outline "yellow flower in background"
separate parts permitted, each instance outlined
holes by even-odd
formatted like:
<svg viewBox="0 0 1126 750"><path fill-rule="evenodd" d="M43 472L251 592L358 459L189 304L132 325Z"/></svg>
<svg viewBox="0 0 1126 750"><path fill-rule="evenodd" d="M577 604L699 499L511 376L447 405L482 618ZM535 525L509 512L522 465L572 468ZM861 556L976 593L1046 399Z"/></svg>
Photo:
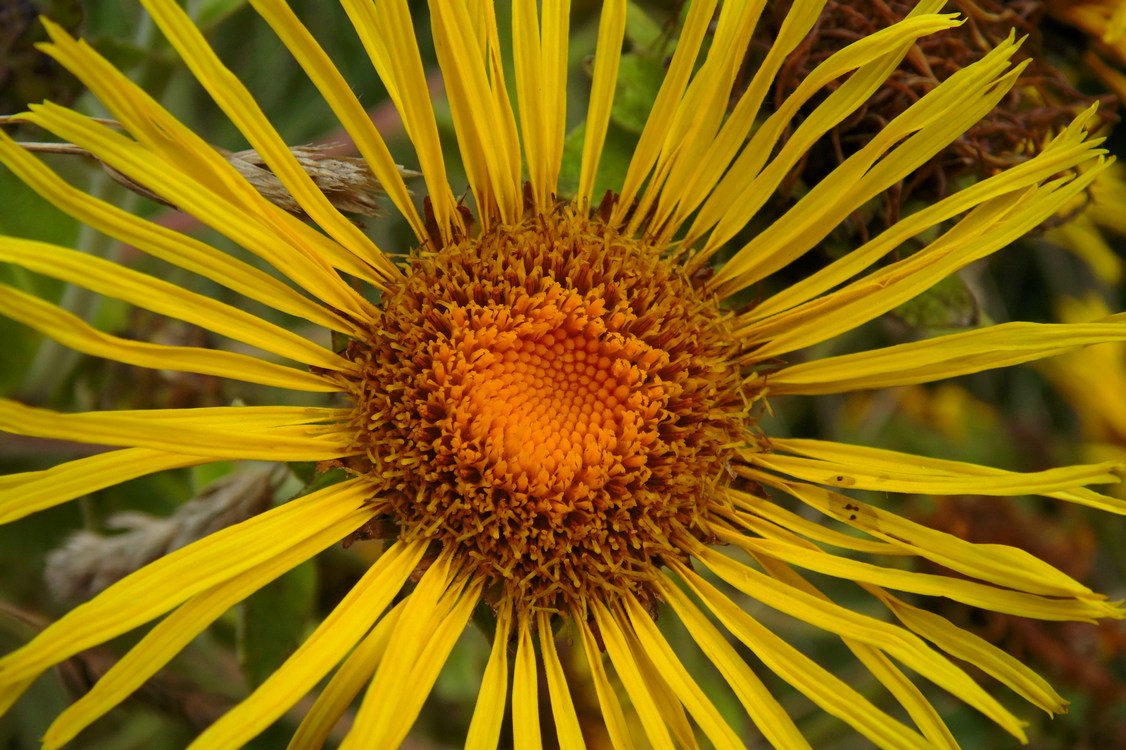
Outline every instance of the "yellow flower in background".
<svg viewBox="0 0 1126 750"><path fill-rule="evenodd" d="M1092 41L1091 49L1084 54L1083 61L1095 75L1099 77L1121 102L1126 102L1126 6L1119 0L1049 0L1047 4L1048 13L1053 17L1080 30Z"/></svg>
<svg viewBox="0 0 1126 750"><path fill-rule="evenodd" d="M1077 197L1072 206L1065 207L1062 213L1068 220L1044 234L1044 238L1075 254L1088 264L1095 276L1105 284L1113 286L1122 283L1126 262L1111 244L1112 239L1126 237L1126 173L1121 164L1115 163L1098 175L1085 195ZM1069 317L1062 318L1067 322L1086 322Z"/></svg>
<svg viewBox="0 0 1126 750"><path fill-rule="evenodd" d="M1117 55L1119 62L1126 63L1126 7L1117 0L1048 0L1049 12L1054 16L1080 29L1099 41Z"/></svg>
<svg viewBox="0 0 1126 750"><path fill-rule="evenodd" d="M227 460L319 461L347 467L350 477L167 554L77 607L0 662L0 707L8 709L42 672L81 651L164 617L45 733L45 746L58 748L123 700L228 609L276 577L373 521L394 525L397 539L273 676L198 737L193 747L240 747L330 676L297 730L292 747L318 747L361 690L366 692L343 747L394 747L405 738L450 651L477 608L495 613L494 637L466 745L496 747L509 698L515 744L532 748L541 742L539 686L545 684L558 744L578 748L585 742L555 642L580 644L613 745L633 746L621 696L628 698L650 743L744 747L747 728L728 725L653 621L658 609L678 618L770 745L808 747L793 720L734 648L735 639L799 692L882 748L957 745L938 712L903 669L928 679L1024 741L1022 722L955 662L965 660L1044 711L1065 711L1063 698L1018 660L901 595L940 596L993 611L1048 620L1123 618L1120 607L1023 551L961 541L839 492L1041 495L1124 514L1126 504L1086 487L1117 481L1123 460L1024 473L818 440L764 435L757 422L768 400L910 385L1044 358L1086 345L1126 340L1122 314L1074 325L1011 323L886 348L802 362L797 352L857 328L1030 231L1088 187L1104 164L1080 117L1031 159L912 214L840 259L746 307L733 301L805 255L857 208L910 173L991 110L1017 80L1011 40L933 89L810 190L789 213L746 237L743 232L811 144L866 101L919 39L959 23L926 0L904 21L858 41L821 64L774 114L759 120L760 106L786 56L803 40L823 3L797 1L770 52L728 110L762 3L694 3L622 185L605 198L593 194L622 50L625 2L603 5L576 195L556 195L564 148L569 4L513 3L514 92L507 91L497 21L489 3L430 3L430 25L473 202L466 209L449 183L407 2L342 2L413 143L427 198L419 212L383 140L326 54L280 0L252 1L319 90L416 236L416 248L378 248L318 190L244 88L173 0L143 3L189 68L303 209L312 226L267 201L220 155L90 48L52 25L49 53L81 80L121 124L124 133L55 104L36 106L24 119L88 151L138 185L208 224L276 269L277 276L77 191L3 135L0 159L29 185L90 227L350 341L340 352L242 310L153 277L41 241L0 238L0 259L199 326L262 351L263 356L118 339L31 295L5 287L0 311L82 352L145 367L204 373L311 395L339 394L339 406L253 406L64 414L0 400L0 430L121 448L0 481L0 519L6 522L151 472ZM894 717L740 608L741 594L839 637L915 725ZM839 605L800 571L856 582L898 624ZM797 108L843 78L800 125L790 121ZM939 564L952 574L912 572L912 558ZM781 497L819 513L823 523L787 509ZM916 254L894 256L917 235L929 238Z"/></svg>
<svg viewBox="0 0 1126 750"><path fill-rule="evenodd" d="M962 443L967 439L970 428L996 429L1001 421L1000 415L996 409L976 398L966 388L950 383L941 383L933 387L917 385L894 390L858 392L852 395L844 406L843 413L850 429L860 428L865 420L872 417L901 416L917 427L932 429L949 442ZM890 404L874 401L879 395L890 398Z"/></svg>
<svg viewBox="0 0 1126 750"><path fill-rule="evenodd" d="M1054 386L1078 415L1083 435L1087 442L1082 445L1081 455L1094 457L1098 460L1120 455L1126 447L1126 405L1120 396L1126 386L1126 349L1120 344L1104 344L1068 354L1043 364L1043 368ZM1058 306L1059 318L1067 323L1078 324L1103 318L1109 313L1106 303L1095 294L1082 299L1063 299Z"/></svg>

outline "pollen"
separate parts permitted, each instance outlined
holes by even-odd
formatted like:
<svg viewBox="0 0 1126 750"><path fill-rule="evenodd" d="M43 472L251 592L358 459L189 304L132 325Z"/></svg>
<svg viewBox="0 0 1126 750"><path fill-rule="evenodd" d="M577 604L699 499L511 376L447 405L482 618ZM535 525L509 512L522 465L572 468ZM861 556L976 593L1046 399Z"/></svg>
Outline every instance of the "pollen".
<svg viewBox="0 0 1126 750"><path fill-rule="evenodd" d="M529 216L520 226L492 227L482 235L414 253L401 283L384 294L368 338L351 341L346 354L362 367L350 384L357 441L367 459L362 469L391 508L402 537L458 550L462 564L498 594L527 608L581 609L587 597L629 591L644 599L662 561L688 558L676 540L706 537L704 517L722 504L727 462L751 427L728 316L673 264L645 242L619 235L615 228L562 209L558 214Z"/></svg>

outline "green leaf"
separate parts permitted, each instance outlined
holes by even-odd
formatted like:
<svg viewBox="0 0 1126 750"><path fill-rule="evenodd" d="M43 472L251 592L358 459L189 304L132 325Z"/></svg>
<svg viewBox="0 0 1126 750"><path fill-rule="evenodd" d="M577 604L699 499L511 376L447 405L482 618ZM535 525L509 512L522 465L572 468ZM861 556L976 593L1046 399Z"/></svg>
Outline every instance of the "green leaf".
<svg viewBox="0 0 1126 750"><path fill-rule="evenodd" d="M648 54L632 53L621 57L614 99L611 110L611 121L628 132L640 135L647 121L665 74L664 66L660 57Z"/></svg>
<svg viewBox="0 0 1126 750"><path fill-rule="evenodd" d="M239 651L244 673L250 685L256 687L272 674L296 649L304 640L308 623L313 619L317 589L316 566L311 560L297 566L248 598L242 605L239 633Z"/></svg>
<svg viewBox="0 0 1126 750"><path fill-rule="evenodd" d="M191 467L188 471L193 492L197 493L222 478L232 473L235 469L235 465L231 462L218 461Z"/></svg>
<svg viewBox="0 0 1126 750"><path fill-rule="evenodd" d="M351 339L348 335L342 332L332 331L331 334L331 345L334 352L341 353L345 351L350 343Z"/></svg>
<svg viewBox="0 0 1126 750"><path fill-rule="evenodd" d="M3 209L0 213L0 234L25 237L72 247L78 235L78 222L55 207L21 182L12 172L0 166L0 193L3 197ZM21 140L42 140L40 136L25 137L17 136Z"/></svg>
<svg viewBox="0 0 1126 750"><path fill-rule="evenodd" d="M204 30L208 30L221 23L234 13L240 10L247 5L246 0L204 0L197 5L194 15L197 25Z"/></svg>
<svg viewBox="0 0 1126 750"><path fill-rule="evenodd" d="M343 468L336 468L320 473L316 473L314 464L314 473L307 481L306 485L299 494L298 496L304 496L338 483L348 478L348 474ZM302 475L295 471L300 478Z"/></svg>
<svg viewBox="0 0 1126 750"><path fill-rule="evenodd" d="M639 5L631 0L627 2L625 32L626 37L635 47L655 50L662 41L663 31L661 25L657 22Z"/></svg>
<svg viewBox="0 0 1126 750"><path fill-rule="evenodd" d="M316 462L291 462L286 465L297 479L307 486L314 482L317 477L316 468Z"/></svg>
<svg viewBox="0 0 1126 750"><path fill-rule="evenodd" d="M592 199L593 206L597 206L607 189L617 191L623 183L637 139L635 135L611 123L608 129L597 171ZM563 196L573 196L577 190L581 171L582 152L585 135L585 122L572 130L565 139L563 158L558 184L558 195Z"/></svg>
<svg viewBox="0 0 1126 750"><path fill-rule="evenodd" d="M132 72L144 66L150 76L158 73L164 78L173 71L173 58L168 55L155 52L150 49L140 47L128 40L109 35L89 38L89 43L116 68L123 72Z"/></svg>
<svg viewBox="0 0 1126 750"><path fill-rule="evenodd" d="M42 339L34 330L0 315L0 336L5 344L0 356L0 395L12 395L21 381L23 374L30 365ZM14 267L0 267L0 280L20 288L29 283L26 279L18 278L19 274Z"/></svg>
<svg viewBox="0 0 1126 750"><path fill-rule="evenodd" d="M981 322L981 311L976 297L960 275L954 274L920 295L894 309L892 313L913 329L925 335L932 335L979 326Z"/></svg>

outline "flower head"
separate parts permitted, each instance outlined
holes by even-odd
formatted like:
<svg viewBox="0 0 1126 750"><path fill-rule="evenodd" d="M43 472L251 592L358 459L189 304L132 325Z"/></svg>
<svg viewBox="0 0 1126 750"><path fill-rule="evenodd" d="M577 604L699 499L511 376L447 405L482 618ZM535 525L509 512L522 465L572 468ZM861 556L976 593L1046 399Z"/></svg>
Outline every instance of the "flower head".
<svg viewBox="0 0 1126 750"><path fill-rule="evenodd" d="M843 219L931 158L991 110L1017 80L1012 38L934 87L822 178L785 216L759 226L760 208L817 140L865 103L920 39L958 25L939 0L922 2L902 21L864 36L818 64L768 118L757 113L786 56L804 40L823 2L796 2L751 81L736 83L763 4L694 2L624 179L602 198L596 190L622 48L626 3L604 3L575 194L557 194L565 147L568 3L512 4L513 92L492 4L431 2L430 24L472 201L462 204L450 184L407 2L342 2L412 140L426 196L419 210L384 142L325 53L280 0L251 3L302 65L415 235L413 248L379 248L329 200L174 1L146 0L156 24L301 210L290 212L268 201L224 158L91 49L52 25L50 53L104 102L124 133L51 103L20 117L84 149L137 185L210 225L277 270L277 277L193 238L160 227L77 191L3 135L0 158L27 183L88 225L346 340L335 349L183 287L47 243L0 238L0 259L210 329L267 356L115 339L30 294L7 289L0 311L82 351L142 366L204 373L306 393L309 406L250 406L63 414L0 400L0 429L120 448L0 482L0 519L8 521L146 473L225 460L315 461L347 470L348 478L200 539L128 575L0 661L0 707L8 708L41 672L80 651L167 615L46 731L45 744L56 748L113 707L236 602L341 539L385 536L389 547L276 673L198 738L197 747L237 747L259 733L334 670L294 735L294 747L318 746L365 685L367 689L344 747L394 747L406 736L447 657L476 610L496 622L467 746L496 747L509 694L515 743L537 747L543 734L537 690L544 684L559 745L578 748L584 740L557 642L580 644L609 737L616 747L632 744L615 677L651 743L741 747L752 723L776 747L809 746L792 719L732 645L737 639L783 680L880 747L952 746L950 729L901 668L917 672L1024 740L1021 721L951 659L970 661L1033 705L1058 713L1066 703L1025 665L895 592L947 597L980 608L1051 620L1123 617L1121 609L1049 565L1015 549L960 541L841 491L1048 496L1122 514L1126 505L1085 486L1115 481L1123 461L1021 473L864 447L768 434L759 421L785 395L809 396L929 382L1126 337L1121 315L1078 326L1011 323L881 349L803 361L798 352L857 328L1035 227L1086 188L1104 164L1080 116L1026 160L928 206L796 283L773 285L774 273L805 257ZM910 716L910 727L801 652L736 603L736 591L839 637ZM659 613L676 616L743 705L749 724L730 725L654 623ZM799 569L856 582L898 625L838 604ZM833 88L781 144L793 115L831 83ZM882 563L888 558L936 562L950 575Z"/></svg>
<svg viewBox="0 0 1126 750"><path fill-rule="evenodd" d="M361 366L345 385L355 407L351 421L366 466L352 464L379 489L405 540L432 541L461 557L476 577L528 611L585 612L587 601L609 592L628 592L647 601L655 595L650 587L661 561L689 557L676 541L682 534L711 536L705 521L728 479L725 471L754 421L745 414L759 386L749 385L733 362L739 354L729 315L701 301L683 271L662 259L658 249L563 207L544 213L532 208L522 222L459 240L411 259L409 276L385 293L368 335L352 341L345 356Z"/></svg>

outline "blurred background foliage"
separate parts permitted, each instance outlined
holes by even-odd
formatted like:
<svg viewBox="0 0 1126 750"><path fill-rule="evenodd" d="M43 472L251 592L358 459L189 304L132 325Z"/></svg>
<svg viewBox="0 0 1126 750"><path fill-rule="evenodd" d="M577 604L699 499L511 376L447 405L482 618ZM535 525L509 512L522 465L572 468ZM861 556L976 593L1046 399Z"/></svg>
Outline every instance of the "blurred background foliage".
<svg viewBox="0 0 1126 750"><path fill-rule="evenodd" d="M1126 346L1106 345L1038 365L966 377L939 384L815 399L775 399L766 434L823 437L1023 470L1123 456L1126 447ZM245 514L291 498L318 481L311 467L239 467L221 464L138 479L0 528L0 650L14 649L95 589L91 571L106 561L160 554L155 529L234 498ZM1059 220L889 315L818 348L817 356L890 344L994 321L1089 319L1125 308L1126 184L1116 168ZM354 582L380 550L377 541L333 548L235 608L124 706L83 734L74 746L110 750L179 748L272 671ZM44 36L36 17L42 11L91 43L210 143L234 152L247 144L197 85L141 10L132 2L83 3L78 0L0 0L0 114L13 114L46 97L100 116L106 113L71 77L34 50ZM978 39L921 53L938 73L970 62L988 40L1012 26L1032 35L1022 54L1035 56L1037 74L1007 100L1006 123L1020 125L1013 142L1026 153L1085 104L1097 100L1109 151L1126 154L1126 129L1115 130L1126 42L1101 39L1103 27L1082 25L1069 13L1084 3L961 1L949 5L967 14ZM1121 624L1047 624L988 614L941 599L920 602L1007 649L1049 677L1072 705L1071 714L1052 720L1012 701L1019 715L1031 722L1032 747L1056 750L1126 747L1124 694L1126 635ZM293 394L196 375L150 371L77 355L0 317L0 393L27 403L66 411L274 403ZM975 541L1022 546L1116 599L1126 598L1126 541L1121 520L1035 498L864 498ZM287 52L244 0L196 0L186 5L230 68L243 80L289 144L322 143L349 154L347 139ZM626 53L596 193L619 184L675 43L682 3L631 2ZM297 329L304 326L78 225L0 169L0 232L70 245L245 307ZM855 246L891 215L905 215L942 192L979 178L1020 153L996 153L996 140L962 141L905 191L879 197L828 238L820 250L766 283L781 285ZM316 0L293 0L297 13L331 55L406 168L417 166L393 108L341 11ZM229 347L211 334L0 264L0 280L52 300L104 330L142 340ZM0 723L0 747L31 748L53 717L141 636L136 632L74 658L40 680ZM458 746L464 736L488 652L487 639L471 629L445 668L410 739L411 748ZM86 191L254 261L202 222L128 191L87 159L48 155L50 165ZM560 193L574 186L600 3L573 2L567 151ZM837 639L743 599L757 617L891 711L890 701ZM825 142L762 213L763 224L788 209L809 183L886 115L874 104ZM658 622L709 694L754 748L763 744L727 688L672 616ZM761 673L816 748L859 748L863 742L762 668ZM28 471L89 454L97 447L0 435L0 472ZM887 19L830 1L822 26L788 68L790 76L857 30L856 13L881 26ZM1015 744L984 719L936 690L927 691L967 749ZM455 191L466 189L432 51L423 3L413 2L419 41L430 64L432 88ZM363 221L380 248L406 254L414 243L406 223L389 214ZM589 725L591 746L605 745L596 701L563 646L580 716ZM253 743L258 748L284 747L306 701ZM870 602L846 582L816 579L839 601L871 610ZM746 66L752 67L787 3L772 3ZM891 104L928 86L908 59ZM20 141L48 140L46 134L10 127ZM766 285L745 294L744 305L770 292Z"/></svg>

